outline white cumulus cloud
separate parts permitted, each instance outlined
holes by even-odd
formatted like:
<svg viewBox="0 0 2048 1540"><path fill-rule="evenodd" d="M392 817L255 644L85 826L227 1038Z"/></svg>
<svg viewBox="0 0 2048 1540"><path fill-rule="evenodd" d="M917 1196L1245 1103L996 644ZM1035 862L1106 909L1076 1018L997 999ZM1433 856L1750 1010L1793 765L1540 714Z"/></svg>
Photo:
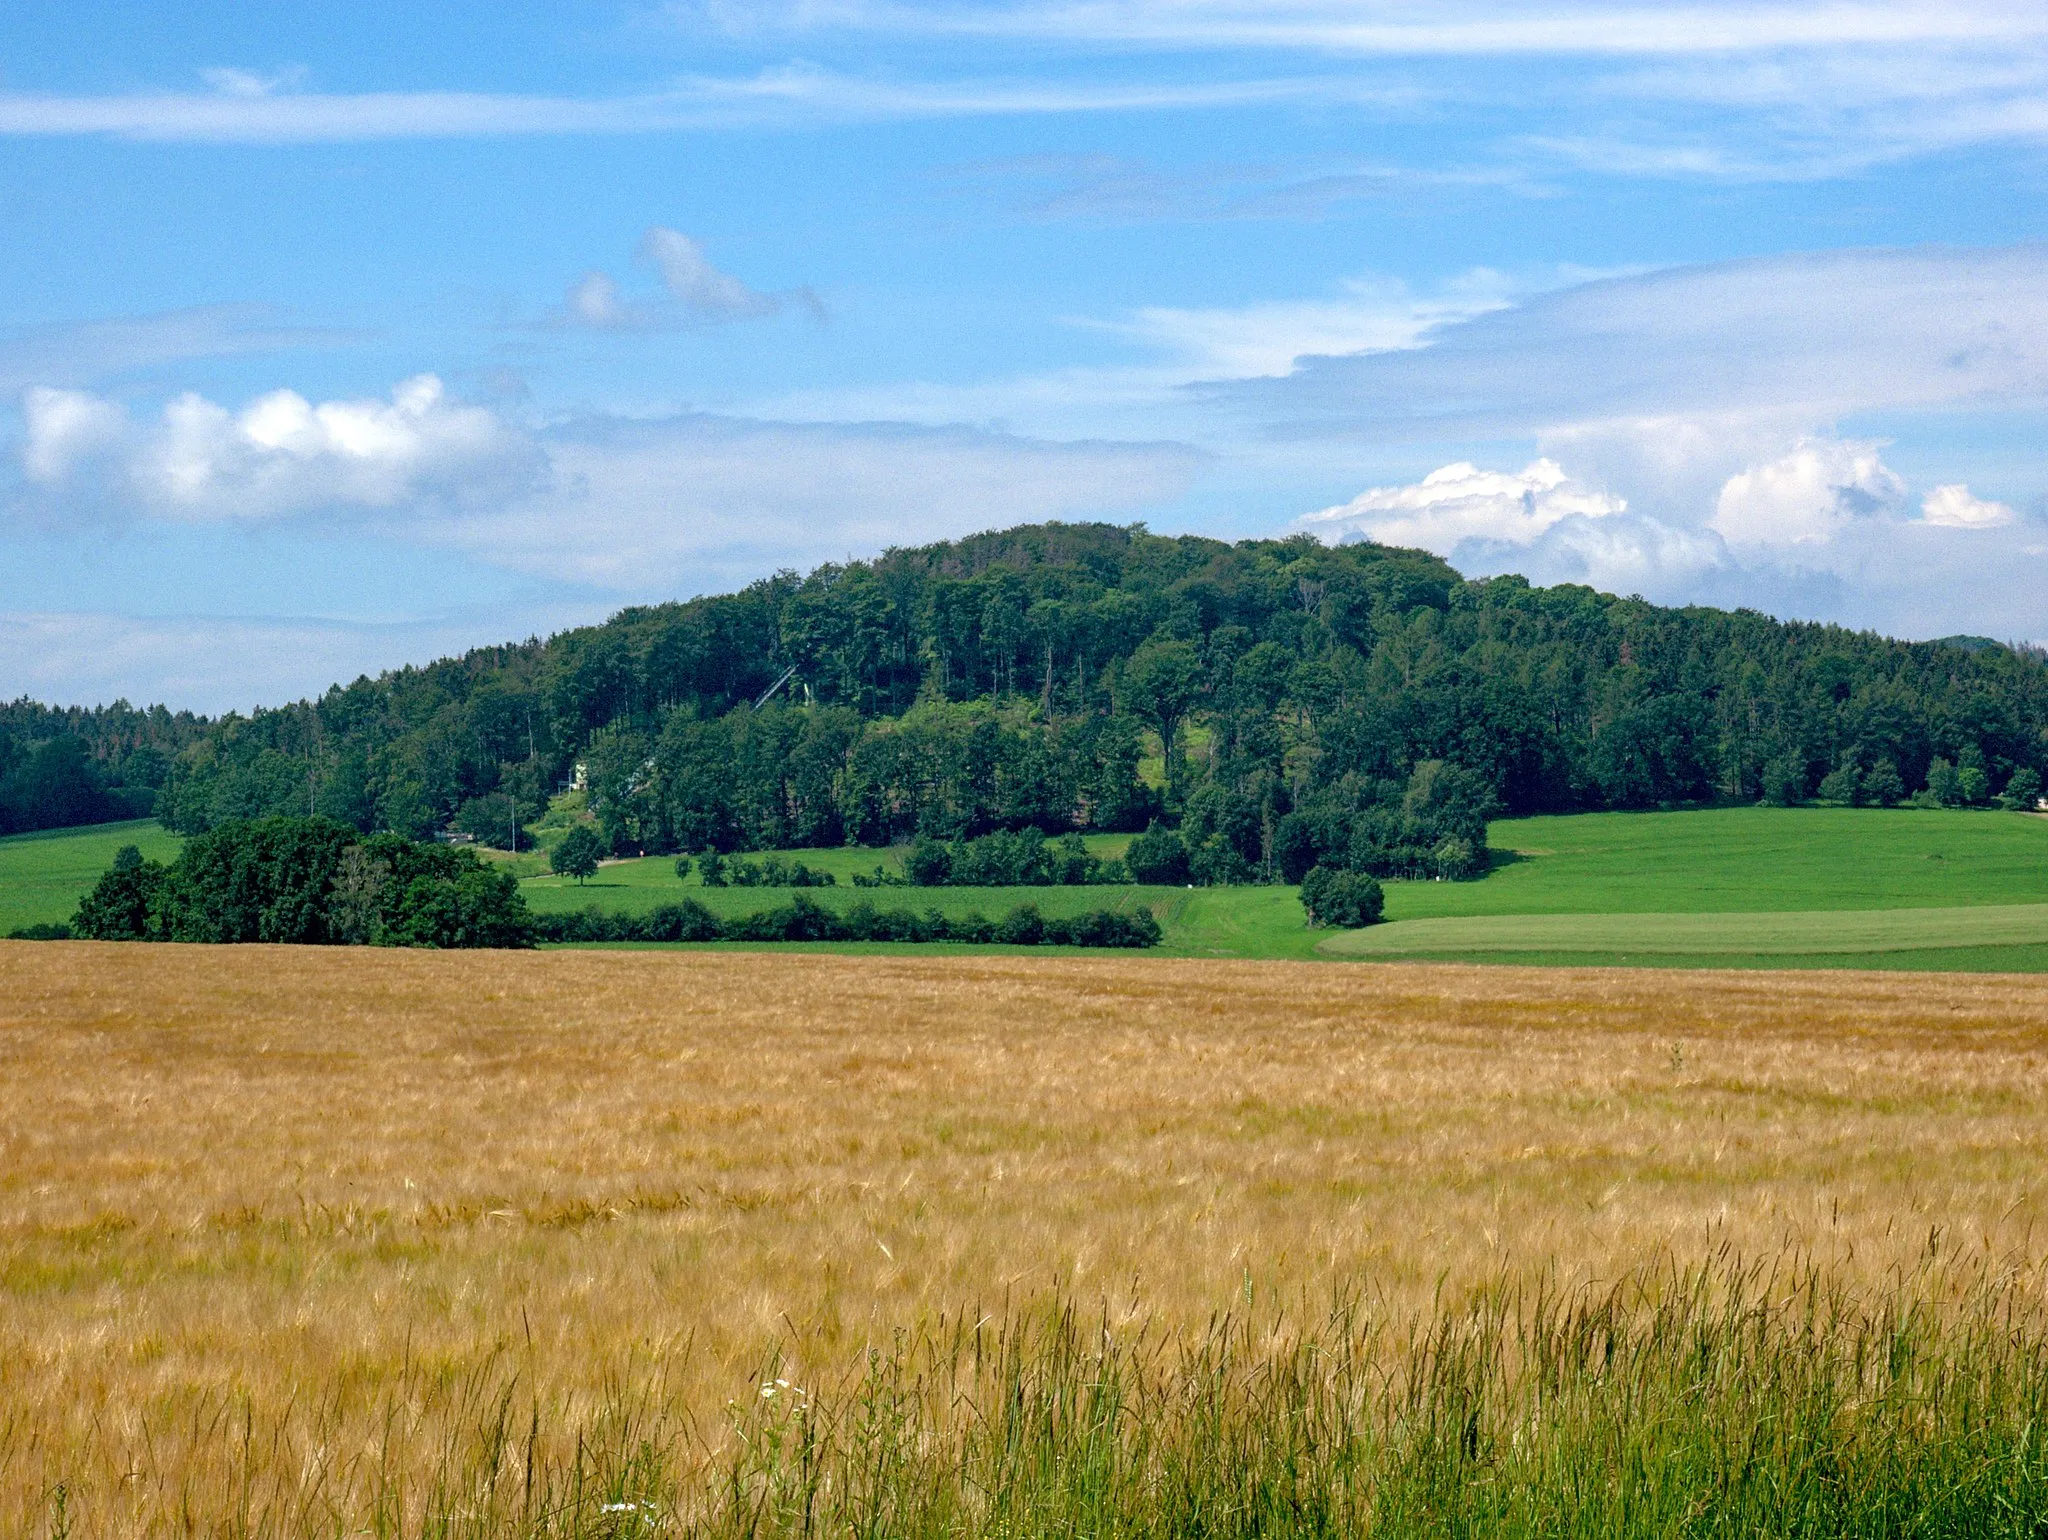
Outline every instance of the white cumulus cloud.
<svg viewBox="0 0 2048 1540"><path fill-rule="evenodd" d="M127 430L126 414L116 405L82 391L39 386L29 390L22 401L26 435L22 451L23 470L31 481L44 484L60 482L84 461L117 443Z"/></svg>
<svg viewBox="0 0 2048 1540"><path fill-rule="evenodd" d="M1413 485L1372 488L1346 503L1305 516L1300 522L1329 541L1367 537L1383 544L1417 547L1448 557L1462 543L1474 540L1528 546L1567 518L1602 519L1626 511L1626 501L1574 483L1557 463L1546 458L1533 462L1518 473L1484 471L1467 461L1444 466Z"/></svg>
<svg viewBox="0 0 2048 1540"><path fill-rule="evenodd" d="M46 524L108 519L194 525L346 515L414 545L462 549L493 565L635 594L750 578L775 568L1018 522L1093 516L1127 517L1183 494L1205 456L1181 443L1031 438L980 429L881 423L813 424L694 414L652 420L603 415L533 425L450 399L434 375L401 382L386 399L313 402L292 389L269 392L235 411L191 392L171 400L154 420L140 422L116 404L85 392L45 389L28 394L19 479L0 491L0 509Z"/></svg>
<svg viewBox="0 0 2048 1540"><path fill-rule="evenodd" d="M428 373L398 384L389 398L312 402L293 390L275 390L234 411L190 391L171 400L153 423L136 423L120 405L85 392L37 387L24 397L23 473L31 484L57 498L82 492L121 511L194 522L267 519L325 509L388 510L437 498L458 500L510 490L532 481L539 458L526 438L488 409L452 401L438 378Z"/></svg>
<svg viewBox="0 0 2048 1540"><path fill-rule="evenodd" d="M1993 529L2012 524L2016 517L2014 510L2003 503L1980 499L1971 494L1967 485L1958 483L1935 486L1922 501L1922 521L1928 525L1975 530Z"/></svg>
<svg viewBox="0 0 2048 1540"><path fill-rule="evenodd" d="M1738 472L1723 485L1708 525L1735 549L1764 549L1825 545L1857 518L1896 507L1905 498L1905 483L1881 461L1877 443L1807 437L1782 457Z"/></svg>

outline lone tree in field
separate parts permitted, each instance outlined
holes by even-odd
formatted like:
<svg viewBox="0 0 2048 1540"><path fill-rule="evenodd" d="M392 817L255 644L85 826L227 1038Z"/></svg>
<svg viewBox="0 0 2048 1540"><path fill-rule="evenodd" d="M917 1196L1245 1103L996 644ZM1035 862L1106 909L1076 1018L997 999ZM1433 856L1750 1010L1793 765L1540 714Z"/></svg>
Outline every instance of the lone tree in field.
<svg viewBox="0 0 2048 1540"><path fill-rule="evenodd" d="M568 832L550 853L550 870L556 874L573 876L580 886L597 872L603 845L596 831L587 825L579 824Z"/></svg>

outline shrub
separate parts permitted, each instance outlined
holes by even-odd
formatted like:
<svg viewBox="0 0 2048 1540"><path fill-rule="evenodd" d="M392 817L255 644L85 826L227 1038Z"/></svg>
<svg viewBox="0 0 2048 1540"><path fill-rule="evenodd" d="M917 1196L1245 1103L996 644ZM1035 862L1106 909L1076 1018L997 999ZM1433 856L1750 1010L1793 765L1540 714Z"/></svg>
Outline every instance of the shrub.
<svg viewBox="0 0 2048 1540"><path fill-rule="evenodd" d="M997 832L966 841L956 841L950 849L948 883L961 886L1044 886L1049 880L1046 839L1034 829L1011 832Z"/></svg>
<svg viewBox="0 0 2048 1540"><path fill-rule="evenodd" d="M1926 790L1931 801L1938 806L1957 806L1962 801L1962 791L1960 779L1953 763L1945 758L1937 757L1930 762Z"/></svg>
<svg viewBox="0 0 2048 1540"><path fill-rule="evenodd" d="M877 910L864 898L837 914L800 895L786 905L722 921L694 901L661 907L639 916L588 909L583 912L542 916L533 923L539 939L558 943L751 941L956 942L1142 949L1160 944L1163 931L1148 909L1140 906L1127 915L1103 909L1065 918L1044 918L1032 904L1020 905L994 922L975 912L954 920L935 909L921 914L907 909Z"/></svg>
<svg viewBox="0 0 2048 1540"><path fill-rule="evenodd" d="M1380 883L1370 876L1343 869L1319 866L1307 872L1301 887L1300 897L1310 926L1354 929L1378 923L1382 917L1384 898Z"/></svg>
<svg viewBox="0 0 2048 1540"><path fill-rule="evenodd" d="M1089 853L1079 833L1070 833L1045 846L1048 882L1068 886L1088 885L1105 880L1103 863Z"/></svg>
<svg viewBox="0 0 2048 1540"><path fill-rule="evenodd" d="M2001 805L2009 809L2030 811L2035 808L2042 793L2042 779L2037 771L2029 767L2024 767L2013 772L2000 799Z"/></svg>
<svg viewBox="0 0 2048 1540"><path fill-rule="evenodd" d="M950 852L945 845L924 836L918 836L904 858L905 874L910 884L916 886L944 886L950 878L952 861Z"/></svg>
<svg viewBox="0 0 2048 1540"><path fill-rule="evenodd" d="M1254 870L1237 849L1221 833L1211 835L1187 850L1187 868L1189 878L1199 885L1212 886L1247 884L1255 880Z"/></svg>
<svg viewBox="0 0 2048 1540"><path fill-rule="evenodd" d="M1866 802L1879 806L1891 806L1904 799L1907 793L1903 779L1895 762L1887 757L1875 762L1863 780L1862 791Z"/></svg>
<svg viewBox="0 0 2048 1540"><path fill-rule="evenodd" d="M1454 836L1440 841L1431 854L1435 870L1434 875L1440 880L1458 880L1479 876L1485 868L1485 860L1469 841Z"/></svg>
<svg viewBox="0 0 2048 1540"><path fill-rule="evenodd" d="M1035 829L997 832L944 845L921 836L904 857L902 884L916 886L1075 886L1121 881L1121 866L1091 856L1079 834L1071 833L1051 842ZM857 887L895 885L877 868L874 877L855 877Z"/></svg>
<svg viewBox="0 0 2048 1540"><path fill-rule="evenodd" d="M1125 852L1124 862L1133 883L1152 885L1184 885L1190 877L1187 849L1178 835L1155 820L1133 840Z"/></svg>
<svg viewBox="0 0 2048 1540"><path fill-rule="evenodd" d="M73 939L72 927L62 922L43 922L17 928L9 932L7 939L29 941L60 941Z"/></svg>
<svg viewBox="0 0 2048 1540"><path fill-rule="evenodd" d="M1772 806L1793 806L1805 798L1807 790L1807 772L1805 764L1796 755L1784 754L1773 758L1764 765L1761 778L1762 802Z"/></svg>
<svg viewBox="0 0 2048 1540"><path fill-rule="evenodd" d="M1847 806L1857 806L1863 799L1863 782L1860 770L1852 757L1845 756L1835 769L1822 779L1817 789L1817 795L1822 801Z"/></svg>
<svg viewBox="0 0 2048 1540"><path fill-rule="evenodd" d="M118 853L115 866L103 875L81 902L68 929L84 940L135 941L151 939L153 927L152 911L167 870L156 862L143 862L130 866L121 865Z"/></svg>
<svg viewBox="0 0 2048 1540"><path fill-rule="evenodd" d="M1037 945L1044 939L1045 925L1036 905L1026 903L1015 907L995 926L992 939L1003 944L1020 945Z"/></svg>
<svg viewBox="0 0 2048 1540"><path fill-rule="evenodd" d="M736 858L724 864L726 882L731 886L808 888L836 886L836 878L832 873L812 870L801 861L792 863L779 855L771 854L758 863Z"/></svg>
<svg viewBox="0 0 2048 1540"><path fill-rule="evenodd" d="M1159 945L1162 939L1162 930L1148 906L1137 906L1128 914L1107 910L1094 910L1062 920L1046 920L1041 938L1044 944L1060 944L1085 947L1144 948Z"/></svg>

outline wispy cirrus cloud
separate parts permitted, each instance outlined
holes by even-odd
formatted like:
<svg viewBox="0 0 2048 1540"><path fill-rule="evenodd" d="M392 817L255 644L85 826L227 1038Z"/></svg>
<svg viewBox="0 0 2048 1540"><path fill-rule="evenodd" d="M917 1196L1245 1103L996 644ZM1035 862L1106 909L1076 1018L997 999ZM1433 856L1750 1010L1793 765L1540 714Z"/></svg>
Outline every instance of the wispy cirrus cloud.
<svg viewBox="0 0 2048 1540"><path fill-rule="evenodd" d="M1097 153L1029 155L987 159L943 168L935 178L947 187L993 201L1008 211L1038 220L1315 219L1351 203L1415 196L1438 198L1461 189L1496 189L1539 198L1555 191L1526 170L1505 166L1415 167L1353 160L1304 165L1206 164L1180 167Z"/></svg>
<svg viewBox="0 0 2048 1540"><path fill-rule="evenodd" d="M2048 12L2016 4L1658 6L1644 3L1335 5L1135 0L1119 4L917 5L805 3L678 8L688 25L744 35L756 53L801 45L829 52L843 40L849 70L783 60L737 75L690 74L621 93L584 95L457 90L337 92L310 89L305 71L217 67L200 72L209 89L83 94L0 91L0 136L88 136L151 142L280 144L517 136L613 136L944 119L1328 108L1407 122L1450 108L1481 132L1453 161L1337 168L1315 186L1273 190L1283 207L1260 211L1254 189L1234 213L1286 212L1372 194L1418 175L1536 189L1561 171L1639 178L1742 181L1826 178L1957 147L2048 141ZM1070 195L1089 208L1184 202L1189 191L1118 174ZM1556 69L1521 69L1532 56L1556 60Z"/></svg>
<svg viewBox="0 0 2048 1540"><path fill-rule="evenodd" d="M909 381L850 387L802 388L767 398L754 405L763 415L811 420L885 418L937 425L973 421L1023 425L1035 433L1205 439L1213 431L1246 448L1239 413L1203 411L1203 402L1239 405L1224 382L1277 381L1295 372L1303 360L1327 355L1364 356L1419 347L1439 330L1506 307L1535 282L1480 268L1425 287L1373 276L1350 279L1319 295L1230 306L1145 306L1110 316L1069 318L1070 328L1116 339L1132 349L1132 360L959 382ZM1246 396L1255 414L1265 409L1254 396Z"/></svg>
<svg viewBox="0 0 2048 1540"><path fill-rule="evenodd" d="M823 302L808 285L776 291L759 290L713 264L702 241L670 228L655 225L645 232L637 254L655 270L663 292L650 296L630 295L607 271L590 270L572 285L550 323L613 331L651 331L695 324L765 319L795 309L822 323L828 316Z"/></svg>
<svg viewBox="0 0 2048 1540"><path fill-rule="evenodd" d="M678 21L744 35L774 29L809 32L852 30L910 35L995 37L1201 49L1301 50L1374 56L1576 54L1600 56L1710 55L1746 51L1861 45L1983 44L2048 38L2048 22L2037 7L2006 0L1907 0L1886 4L1739 3L1722 5L1621 3L1527 4L1421 3L1361 5L1350 0L1013 0L1009 3L908 3L904 0L680 0L668 9Z"/></svg>
<svg viewBox="0 0 2048 1540"><path fill-rule="evenodd" d="M1438 329L1427 347L1363 357L1310 358L1286 378L1227 387L1236 400L1265 411L1280 433L1412 439L1424 432L1538 434L1592 425L1731 416L1821 422L1855 411L2008 403L2048 398L2048 245L1985 249L1925 248L1801 253L1655 271L1560 289Z"/></svg>
<svg viewBox="0 0 2048 1540"><path fill-rule="evenodd" d="M1657 4L1650 0L1539 4L1434 0L1371 4L1330 0L1049 0L957 5L898 0L791 0L782 4L707 2L672 6L677 24L761 41L797 39L828 48L835 35L891 40L906 48L1001 47L1053 69L1077 55L1194 76L1228 58L1372 83L1380 101L1453 107L1470 123L1497 115L1491 167L1540 181L1546 169L1638 178L1737 181L1815 180L1968 145L2041 142L2048 130L2048 11L2012 0L1904 0L1895 4ZM1537 74L1519 67L1538 57L1553 66Z"/></svg>
<svg viewBox="0 0 2048 1540"><path fill-rule="evenodd" d="M34 385L81 385L186 360L276 351L301 346L331 345L356 339L355 332L291 325L273 307L239 304L195 307L166 312L0 330L0 396L15 396Z"/></svg>
<svg viewBox="0 0 2048 1540"><path fill-rule="evenodd" d="M1193 110L1293 103L1381 100L1391 94L1367 83L1328 76L1175 82L1004 79L902 80L848 75L806 66L782 66L741 77L688 77L655 91L603 97L448 91L338 93L310 91L169 91L92 95L0 91L0 137L89 136L152 142L282 144L474 137L631 135L728 128L899 120Z"/></svg>

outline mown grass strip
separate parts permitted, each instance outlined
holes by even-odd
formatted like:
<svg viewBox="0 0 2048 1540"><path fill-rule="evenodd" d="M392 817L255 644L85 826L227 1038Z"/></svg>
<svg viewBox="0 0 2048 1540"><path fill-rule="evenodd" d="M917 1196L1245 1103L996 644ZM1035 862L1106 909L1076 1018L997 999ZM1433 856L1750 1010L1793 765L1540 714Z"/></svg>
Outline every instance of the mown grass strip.
<svg viewBox="0 0 2048 1540"><path fill-rule="evenodd" d="M1522 915L1406 920L1326 938L1317 948L1328 956L1360 956L1578 952L1628 955L1747 956L1857 954L2048 944L2048 904L1788 913Z"/></svg>

